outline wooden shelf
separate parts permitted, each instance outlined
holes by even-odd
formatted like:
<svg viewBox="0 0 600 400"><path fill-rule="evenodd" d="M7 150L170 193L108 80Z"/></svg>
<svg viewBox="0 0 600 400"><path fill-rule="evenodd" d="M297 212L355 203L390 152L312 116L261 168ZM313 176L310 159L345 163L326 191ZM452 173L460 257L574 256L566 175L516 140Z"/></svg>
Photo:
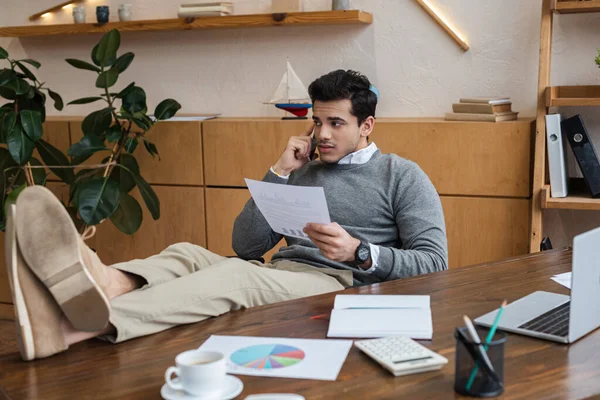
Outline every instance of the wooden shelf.
<svg viewBox="0 0 600 400"><path fill-rule="evenodd" d="M559 209L582 210L600 210L600 198L596 199L591 197L587 189L588 188L572 187L575 185L569 185L569 195L564 198L554 198L550 197L551 193L550 185L544 185L542 189L541 198L542 203L541 207L545 209Z"/></svg>
<svg viewBox="0 0 600 400"><path fill-rule="evenodd" d="M50 25L35 25L0 28L0 37L21 37L99 33L107 32L115 28L122 32L129 31L154 31L232 28L281 26L324 25L351 24L372 24L372 14L358 10L305 12L276 14L234 15L230 16L168 19L113 22L102 24L72 24Z"/></svg>
<svg viewBox="0 0 600 400"><path fill-rule="evenodd" d="M600 86L555 86L546 88L546 107L559 106L600 106Z"/></svg>
<svg viewBox="0 0 600 400"><path fill-rule="evenodd" d="M587 0L585 1L556 1L553 11L557 13L565 14L582 13L589 13L600 12L600 0Z"/></svg>

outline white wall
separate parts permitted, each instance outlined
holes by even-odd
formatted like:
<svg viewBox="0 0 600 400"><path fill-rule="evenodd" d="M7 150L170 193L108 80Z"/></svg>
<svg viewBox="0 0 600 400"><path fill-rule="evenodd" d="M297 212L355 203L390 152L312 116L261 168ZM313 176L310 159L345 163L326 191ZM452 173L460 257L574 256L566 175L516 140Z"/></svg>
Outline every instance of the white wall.
<svg viewBox="0 0 600 400"><path fill-rule="evenodd" d="M261 103L270 98L282 75L287 56L305 84L333 69L348 68L362 71L379 87L381 94L378 116L442 116L459 97L494 94L509 95L513 100L513 108L525 116L535 116L541 0L431 0L468 40L471 48L466 54L447 36L413 0L351 0L351 7L374 13L374 23L369 26L325 26L194 31L122 33L122 51L132 51L137 55L130 69L121 76L117 87L122 87L134 80L147 91L150 109L165 97L173 97L183 105L182 113L219 112L226 116L279 116L281 112ZM64 62L65 58L89 59L89 52L101 35L80 35L14 39L0 38L0 45L8 50L13 57L30 57L42 62L39 78L68 100L95 94L94 74L74 69ZM600 41L596 35L600 14L556 16L552 84L593 84L600 82L600 71L593 62ZM600 224L600 212L551 212L546 214L553 227L548 232L556 245L564 245L576 231ZM56 4L59 0L3 0L0 6L0 26L25 25L29 15ZM180 3L193 0L127 0L134 5L134 19L175 18ZM236 13L269 12L270 0L234 0ZM118 0L88 0L88 21L95 19L95 6L105 4L111 7L111 20L117 20ZM590 130L599 131L600 116L592 110L564 109L566 115L584 111ZM331 0L303 0L305 11L330 9ZM70 11L62 11L38 23L71 23ZM94 109L93 105L66 107L62 115L82 115Z"/></svg>

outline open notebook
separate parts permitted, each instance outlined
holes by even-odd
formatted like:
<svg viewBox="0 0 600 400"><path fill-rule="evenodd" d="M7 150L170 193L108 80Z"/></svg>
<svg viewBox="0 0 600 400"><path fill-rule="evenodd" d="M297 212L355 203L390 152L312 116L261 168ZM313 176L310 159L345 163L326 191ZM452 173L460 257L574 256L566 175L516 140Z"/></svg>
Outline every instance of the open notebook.
<svg viewBox="0 0 600 400"><path fill-rule="evenodd" d="M329 323L328 337L370 338L401 335L409 336L414 339L432 339L432 321L429 296L411 295L337 295L334 304Z"/></svg>

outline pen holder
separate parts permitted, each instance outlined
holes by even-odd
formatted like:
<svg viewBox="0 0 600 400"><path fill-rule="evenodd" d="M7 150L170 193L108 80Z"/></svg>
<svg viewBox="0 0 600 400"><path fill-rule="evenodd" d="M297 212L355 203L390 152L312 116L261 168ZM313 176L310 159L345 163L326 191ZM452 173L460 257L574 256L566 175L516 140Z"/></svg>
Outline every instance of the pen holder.
<svg viewBox="0 0 600 400"><path fill-rule="evenodd" d="M486 353L493 369L492 371L485 364L481 355L481 348L484 346L484 338L481 347L471 340L466 327L459 327L455 333L456 344L455 365L455 391L461 395L477 397L492 397L500 395L504 390L504 375L503 371L504 363L504 346L507 339L505 334L501 333L496 333L488 345ZM478 331L480 337L485 338L488 332L484 330Z"/></svg>

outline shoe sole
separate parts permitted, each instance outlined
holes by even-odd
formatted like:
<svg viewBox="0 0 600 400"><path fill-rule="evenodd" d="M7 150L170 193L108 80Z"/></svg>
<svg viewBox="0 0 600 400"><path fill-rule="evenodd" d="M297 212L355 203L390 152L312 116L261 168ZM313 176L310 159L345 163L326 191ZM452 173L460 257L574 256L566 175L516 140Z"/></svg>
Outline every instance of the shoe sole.
<svg viewBox="0 0 600 400"><path fill-rule="evenodd" d="M89 332L102 331L109 323L110 303L86 267L81 255L79 235L75 228L69 215L60 201L47 189L41 186L34 186L22 191L17 200L15 225L19 246L24 259L34 273L46 286L74 328Z"/></svg>
<svg viewBox="0 0 600 400"><path fill-rule="evenodd" d="M17 333L17 340L22 358L26 361L34 360L35 356L35 348L29 313L23 294L18 276L17 249L17 241L14 223L16 209L15 205L10 205L5 232L5 250L7 273L12 295Z"/></svg>

